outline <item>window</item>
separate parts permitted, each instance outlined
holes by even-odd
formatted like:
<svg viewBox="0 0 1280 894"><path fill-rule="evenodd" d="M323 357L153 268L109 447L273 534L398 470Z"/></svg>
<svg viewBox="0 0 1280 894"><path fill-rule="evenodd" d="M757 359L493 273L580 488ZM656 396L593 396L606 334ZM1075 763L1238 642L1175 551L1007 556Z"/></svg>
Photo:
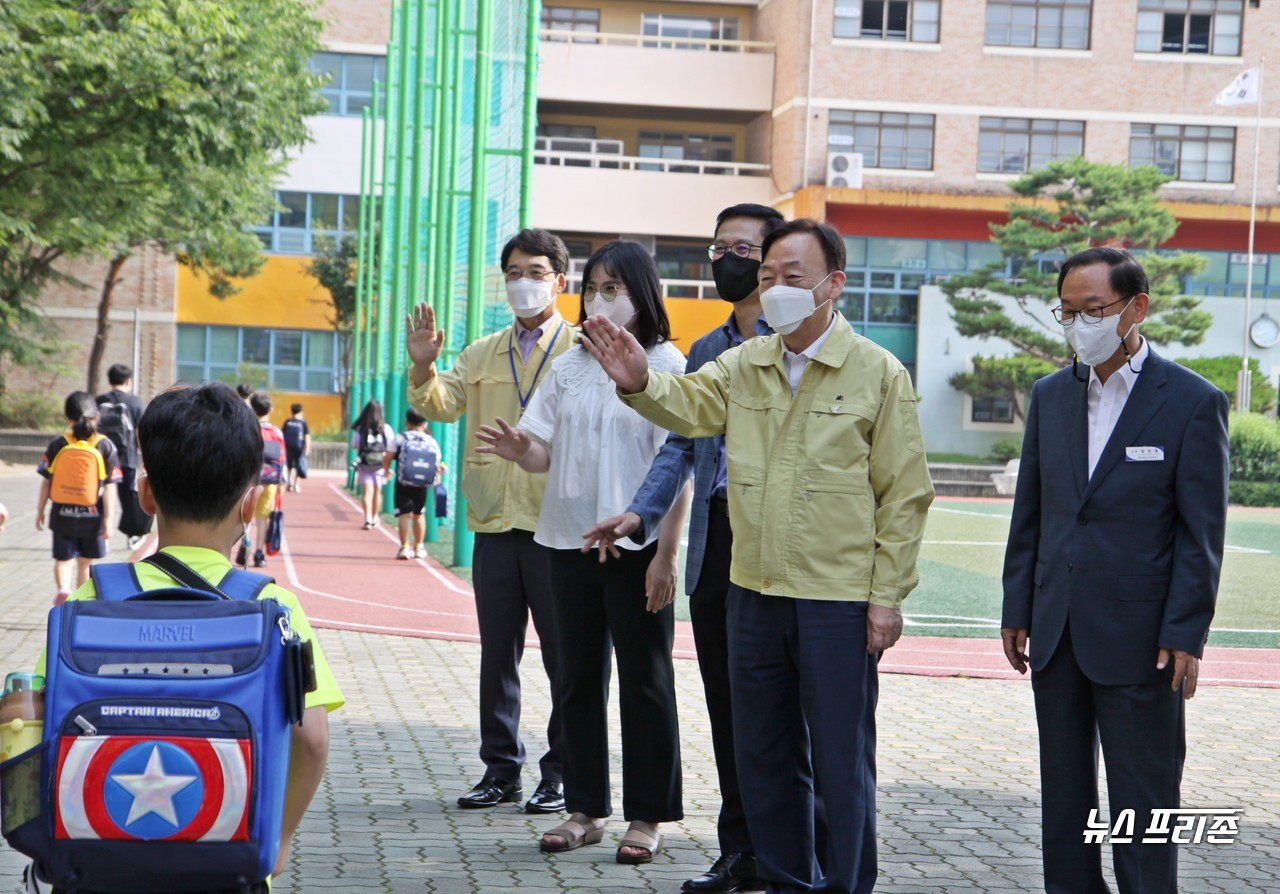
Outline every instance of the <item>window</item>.
<svg viewBox="0 0 1280 894"><path fill-rule="evenodd" d="M1083 154L1084 122L1035 119L981 117L977 168L981 172L1008 173L1021 173L1045 167L1051 162Z"/></svg>
<svg viewBox="0 0 1280 894"><path fill-rule="evenodd" d="M276 390L316 393L335 393L339 371L337 367L337 334L329 331L295 330L179 324L177 328L177 381L184 382L219 381L235 384L244 378L257 379L254 383ZM243 366L255 367L247 372Z"/></svg>
<svg viewBox="0 0 1280 894"><path fill-rule="evenodd" d="M940 0L837 0L835 8L834 36L838 37L937 43L939 39Z"/></svg>
<svg viewBox="0 0 1280 894"><path fill-rule="evenodd" d="M1197 54L1240 56L1243 0L1139 0L1136 43L1137 52Z"/></svg>
<svg viewBox="0 0 1280 894"><path fill-rule="evenodd" d="M363 109L372 104L372 85L375 80L379 81L384 89L383 99L385 109L385 57L364 55L329 53L316 53L311 60L311 70L328 78L319 90L329 103L329 110L327 114L343 116L361 116Z"/></svg>
<svg viewBox="0 0 1280 894"><path fill-rule="evenodd" d="M1235 128L1218 126L1193 126L1133 124L1131 128L1129 166L1152 165L1180 182L1232 183L1235 140Z"/></svg>
<svg viewBox="0 0 1280 894"><path fill-rule="evenodd" d="M357 235L360 199L359 195L313 194L294 192L276 192L276 199L284 208L274 213L264 225L252 229L262 241L266 251L281 254L309 255L316 251L316 238L341 241L345 237Z"/></svg>
<svg viewBox="0 0 1280 894"><path fill-rule="evenodd" d="M829 151L852 151L862 153L864 166L874 168L932 170L934 127L934 115L897 113L832 111L829 118Z"/></svg>
<svg viewBox="0 0 1280 894"><path fill-rule="evenodd" d="M548 6L541 7L541 28L550 30L592 33L598 33L600 29L600 11L596 9ZM542 40L554 42L566 42L569 38L564 35L543 35ZM574 37L574 43L597 43L597 39Z"/></svg>
<svg viewBox="0 0 1280 894"><path fill-rule="evenodd" d="M713 279L711 263L708 259L705 239L695 244L687 244L656 242L654 256L659 276L663 280L681 280L693 282L709 282ZM699 297L699 285L680 285L664 284L666 297L695 298Z"/></svg>
<svg viewBox="0 0 1280 894"><path fill-rule="evenodd" d="M734 154L734 140L731 134L688 134L652 131L640 131L639 136L638 155L643 158L652 158L668 160L686 160L732 162ZM639 164L638 170L663 170L675 172L718 174L727 173L724 168L672 165L666 166Z"/></svg>
<svg viewBox="0 0 1280 894"><path fill-rule="evenodd" d="M1013 397L986 397L972 399L971 403L972 407L970 418L971 422L986 423L1012 423L1014 420Z"/></svg>
<svg viewBox="0 0 1280 894"><path fill-rule="evenodd" d="M986 12L985 43L990 46L1028 47L1050 49L1087 49L1090 45L1091 0L988 0Z"/></svg>
<svg viewBox="0 0 1280 894"><path fill-rule="evenodd" d="M737 40L739 36L739 20L735 17L677 15L657 13L643 13L642 18L642 32L645 36L667 38L663 40L644 42L643 46L695 50L720 50L731 49L707 41L722 41Z"/></svg>

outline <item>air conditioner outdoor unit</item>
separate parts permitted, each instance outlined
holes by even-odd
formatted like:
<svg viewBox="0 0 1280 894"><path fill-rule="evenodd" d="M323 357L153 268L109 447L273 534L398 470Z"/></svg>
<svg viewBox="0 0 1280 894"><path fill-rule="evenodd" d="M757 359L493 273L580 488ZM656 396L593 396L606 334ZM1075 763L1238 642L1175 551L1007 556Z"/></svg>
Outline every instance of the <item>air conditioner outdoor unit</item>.
<svg viewBox="0 0 1280 894"><path fill-rule="evenodd" d="M861 152L828 152L826 179L826 185L834 187L841 187L859 189L863 187L863 156Z"/></svg>

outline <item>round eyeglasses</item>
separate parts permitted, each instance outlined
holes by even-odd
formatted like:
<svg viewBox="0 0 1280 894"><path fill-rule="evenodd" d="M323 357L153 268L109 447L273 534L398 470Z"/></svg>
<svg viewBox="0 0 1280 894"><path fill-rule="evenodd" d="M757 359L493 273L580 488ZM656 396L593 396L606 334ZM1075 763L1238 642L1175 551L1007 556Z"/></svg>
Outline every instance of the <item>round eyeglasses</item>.
<svg viewBox="0 0 1280 894"><path fill-rule="evenodd" d="M1077 311L1066 309L1062 305L1052 308L1051 312L1057 322L1063 325L1070 326L1079 318L1083 319L1086 324L1098 324L1108 315L1104 312L1109 307L1132 300L1128 298L1122 298L1101 306L1088 308Z"/></svg>
<svg viewBox="0 0 1280 894"><path fill-rule="evenodd" d="M598 296L607 302L612 302L621 294L626 294L626 287L623 283L607 282L598 288L593 285L584 285L582 289L582 298L588 301Z"/></svg>
<svg viewBox="0 0 1280 894"><path fill-rule="evenodd" d="M717 260L729 252L742 259L750 257L752 251L762 249L761 245L744 241L731 244L715 243L707 247L708 256L712 261Z"/></svg>

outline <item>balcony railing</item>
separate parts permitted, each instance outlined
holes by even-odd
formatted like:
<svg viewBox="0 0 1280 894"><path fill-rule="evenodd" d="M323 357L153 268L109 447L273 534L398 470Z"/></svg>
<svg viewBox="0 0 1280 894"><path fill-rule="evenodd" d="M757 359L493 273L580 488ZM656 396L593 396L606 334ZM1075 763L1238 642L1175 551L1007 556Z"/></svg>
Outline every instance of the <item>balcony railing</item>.
<svg viewBox="0 0 1280 894"><path fill-rule="evenodd" d="M773 42L730 39L649 35L543 28L540 32L542 41L598 45L630 46L650 48L729 52L774 52L775 46Z"/></svg>
<svg viewBox="0 0 1280 894"><path fill-rule="evenodd" d="M679 298L718 299L719 297L714 281L682 279L670 279L662 278L660 282L660 292L665 297ZM573 258L570 262L566 292L572 294L581 294L582 270L586 263L586 258Z"/></svg>
<svg viewBox="0 0 1280 894"><path fill-rule="evenodd" d="M743 176L763 176L768 174L770 166L765 164L711 160L677 159L622 155L622 141L538 137L535 142L534 163L572 167L582 167L674 173L686 173Z"/></svg>

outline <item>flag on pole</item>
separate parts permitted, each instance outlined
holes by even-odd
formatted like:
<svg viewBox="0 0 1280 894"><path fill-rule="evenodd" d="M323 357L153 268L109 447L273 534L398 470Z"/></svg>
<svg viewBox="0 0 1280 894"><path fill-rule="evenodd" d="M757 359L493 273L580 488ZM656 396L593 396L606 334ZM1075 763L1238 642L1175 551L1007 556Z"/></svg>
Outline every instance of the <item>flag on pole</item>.
<svg viewBox="0 0 1280 894"><path fill-rule="evenodd" d="M1229 106L1259 103L1259 71L1255 67L1240 74L1214 98L1211 104L1221 106Z"/></svg>

